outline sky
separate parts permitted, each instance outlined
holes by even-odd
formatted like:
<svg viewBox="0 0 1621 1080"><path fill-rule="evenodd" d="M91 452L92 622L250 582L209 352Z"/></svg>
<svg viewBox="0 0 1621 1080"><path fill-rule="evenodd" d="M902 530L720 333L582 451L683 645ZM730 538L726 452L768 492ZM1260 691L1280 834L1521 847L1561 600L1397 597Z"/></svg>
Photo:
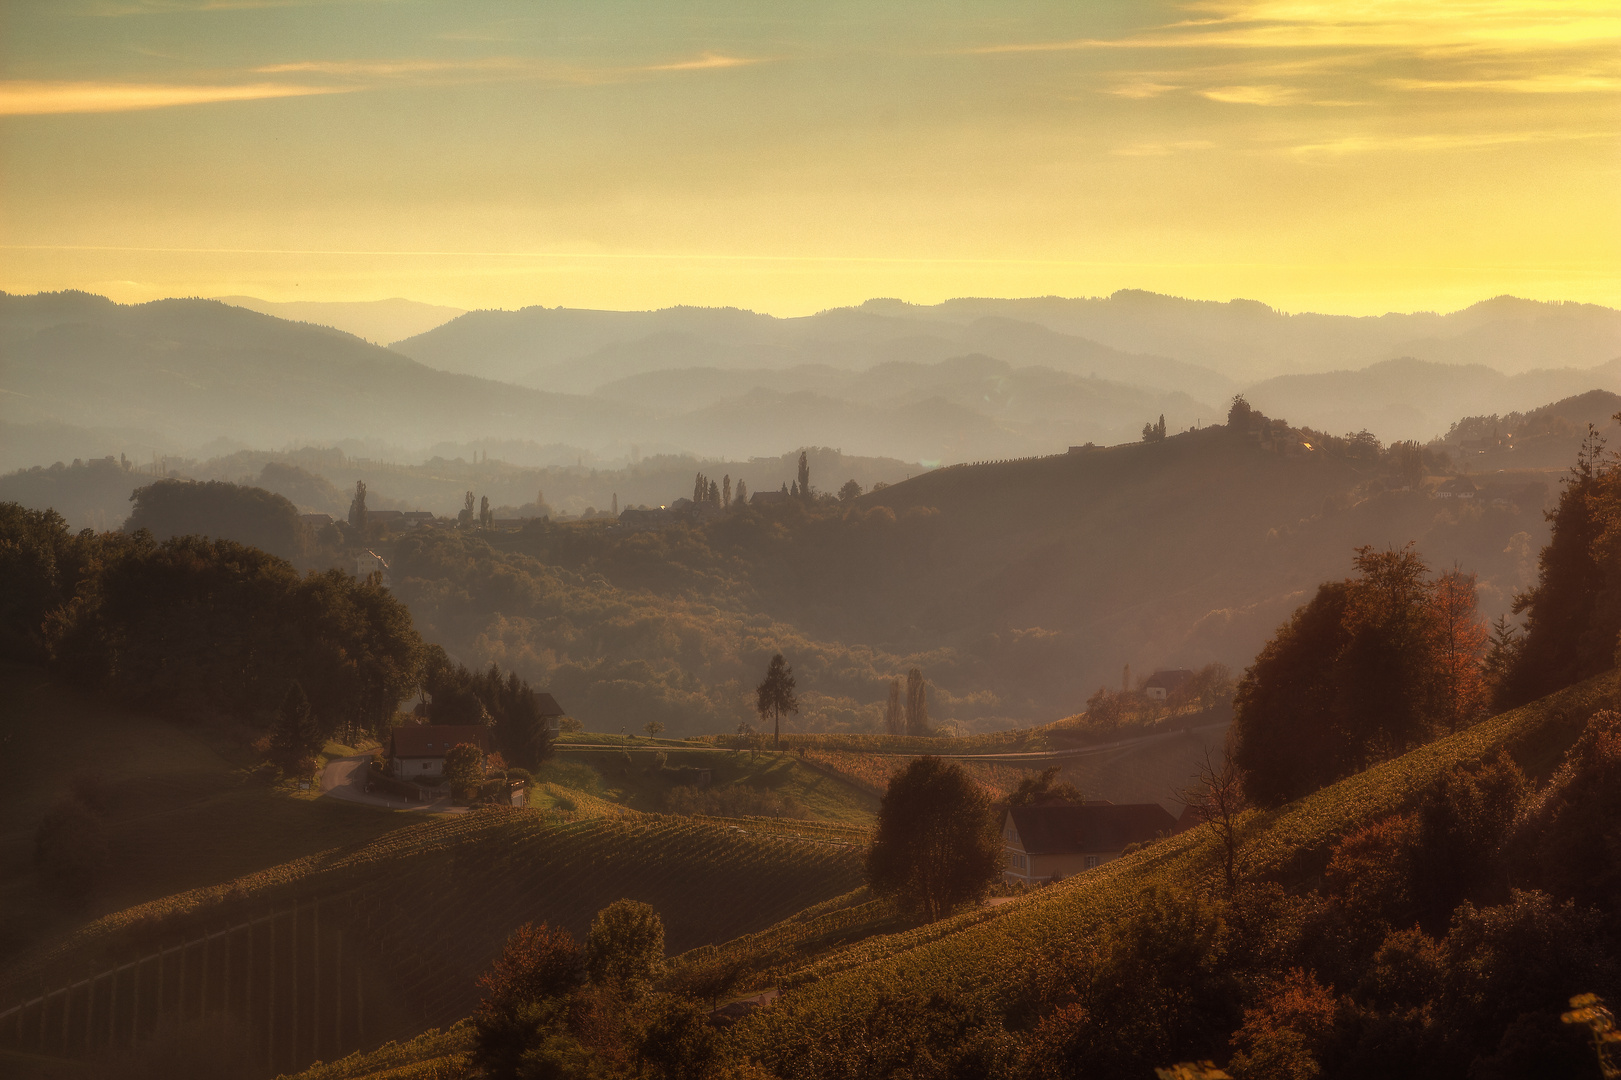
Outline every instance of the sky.
<svg viewBox="0 0 1621 1080"><path fill-rule="evenodd" d="M465 308L735 306L792 316L884 295L927 304L954 296L1103 295L1130 287L1205 299L1254 298L1288 311L1453 310L1498 294L1621 305L1621 2L1524 4L1481 0L1341 0L804 2L426 3L407 0L8 0L0 6L0 290L17 293L78 287L129 303L174 295L250 295L272 300L368 300L399 296Z"/></svg>

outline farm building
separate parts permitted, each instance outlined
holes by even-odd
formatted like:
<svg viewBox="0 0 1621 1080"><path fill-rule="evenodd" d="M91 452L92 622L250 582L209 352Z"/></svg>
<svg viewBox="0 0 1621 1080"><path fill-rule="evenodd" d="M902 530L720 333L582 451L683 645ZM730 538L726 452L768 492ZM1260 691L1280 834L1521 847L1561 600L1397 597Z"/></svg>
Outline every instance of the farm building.
<svg viewBox="0 0 1621 1080"><path fill-rule="evenodd" d="M1001 829L1004 851L1004 877L1010 880L1032 883L1058 880L1095 867L1120 856L1129 844L1147 842L1178 831L1178 822L1159 804L1088 803L1081 805L1055 803L1011 807L1004 812Z"/></svg>
<svg viewBox="0 0 1621 1080"><path fill-rule="evenodd" d="M1186 669L1156 670L1144 686L1144 693L1150 700L1163 701L1194 675L1193 671Z"/></svg>
<svg viewBox="0 0 1621 1080"><path fill-rule="evenodd" d="M482 725L403 725L392 730L390 741L389 756L390 768L395 776L402 779L414 779L442 776L445 755L454 746L464 743L476 746L485 757L489 752L489 729Z"/></svg>

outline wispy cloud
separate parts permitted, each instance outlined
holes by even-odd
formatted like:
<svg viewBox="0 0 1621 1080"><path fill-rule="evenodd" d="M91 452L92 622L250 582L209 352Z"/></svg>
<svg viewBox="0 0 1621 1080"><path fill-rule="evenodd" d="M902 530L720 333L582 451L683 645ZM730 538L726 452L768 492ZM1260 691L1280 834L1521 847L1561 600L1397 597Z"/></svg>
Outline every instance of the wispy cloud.
<svg viewBox="0 0 1621 1080"><path fill-rule="evenodd" d="M1300 99L1300 92L1290 87L1275 85L1238 85L1198 90L1199 95L1215 102L1272 106L1294 103Z"/></svg>
<svg viewBox="0 0 1621 1080"><path fill-rule="evenodd" d="M652 71L688 71L730 68L754 65L765 62L761 59L736 57L706 53L697 59L647 66L641 70Z"/></svg>
<svg viewBox="0 0 1621 1080"><path fill-rule="evenodd" d="M1107 93L1117 96L1135 99L1143 99L1154 98L1181 88L1178 84L1159 82L1139 79L1122 84L1106 91Z"/></svg>
<svg viewBox="0 0 1621 1080"><path fill-rule="evenodd" d="M33 81L0 81L0 115L33 115L137 111L177 106L342 93L353 88L345 87L263 82L231 85L151 84L100 82Z"/></svg>
<svg viewBox="0 0 1621 1080"><path fill-rule="evenodd" d="M1400 90L1445 92L1450 91L1472 92L1477 91L1534 94L1557 94L1614 92L1621 89L1621 77L1597 74L1552 73L1528 76L1440 79L1387 78L1381 81L1383 85Z"/></svg>
<svg viewBox="0 0 1621 1080"><path fill-rule="evenodd" d="M1356 3L1306 0L1215 0L1187 5L1189 10L1207 13L1205 17L1182 20L1117 38L1083 38L1055 41L997 43L968 50L983 54L1125 49L1235 49L1374 48L1423 54L1469 50L1496 52L1545 52L1550 50L1603 48L1621 42L1621 11L1612 0L1572 0L1543 4L1514 0L1362 0Z"/></svg>
<svg viewBox="0 0 1621 1080"><path fill-rule="evenodd" d="M1360 134L1296 145L1285 148L1288 153L1298 156L1334 157L1370 153L1468 150L1527 143L1575 141L1599 139L1617 139L1617 132L1590 130L1568 131L1540 131L1452 133L1401 135Z"/></svg>

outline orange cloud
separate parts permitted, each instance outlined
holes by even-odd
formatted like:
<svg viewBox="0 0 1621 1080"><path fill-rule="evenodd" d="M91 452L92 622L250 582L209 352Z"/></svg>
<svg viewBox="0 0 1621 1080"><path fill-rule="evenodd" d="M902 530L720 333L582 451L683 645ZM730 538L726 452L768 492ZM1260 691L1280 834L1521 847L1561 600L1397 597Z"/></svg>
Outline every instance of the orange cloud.
<svg viewBox="0 0 1621 1080"><path fill-rule="evenodd" d="M109 82L30 81L0 81L0 115L32 115L134 111L188 105L339 93L350 88L276 83L219 85L113 83Z"/></svg>

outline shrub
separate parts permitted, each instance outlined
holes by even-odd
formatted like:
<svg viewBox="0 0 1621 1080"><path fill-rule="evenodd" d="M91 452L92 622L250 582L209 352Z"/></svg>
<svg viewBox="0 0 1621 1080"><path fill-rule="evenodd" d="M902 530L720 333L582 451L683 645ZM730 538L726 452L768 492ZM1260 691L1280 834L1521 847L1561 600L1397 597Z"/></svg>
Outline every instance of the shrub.
<svg viewBox="0 0 1621 1080"><path fill-rule="evenodd" d="M68 796L58 801L39 824L35 840L33 861L44 882L54 890L67 896L81 896L88 893L99 884L110 856L110 850L104 827L100 819L78 799Z"/></svg>

